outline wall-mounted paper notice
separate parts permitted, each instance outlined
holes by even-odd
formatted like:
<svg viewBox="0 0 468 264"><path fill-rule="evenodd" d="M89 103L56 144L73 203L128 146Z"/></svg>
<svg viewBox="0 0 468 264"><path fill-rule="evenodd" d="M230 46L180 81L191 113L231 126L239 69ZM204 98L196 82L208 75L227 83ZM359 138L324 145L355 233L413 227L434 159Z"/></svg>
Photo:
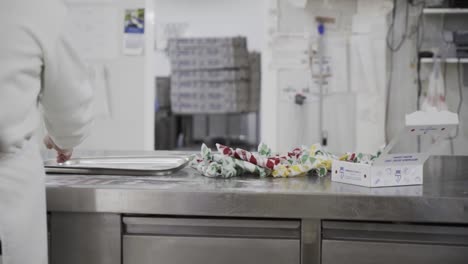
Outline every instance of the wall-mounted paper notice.
<svg viewBox="0 0 468 264"><path fill-rule="evenodd" d="M273 41L271 46L272 52L272 61L269 67L279 69L284 68L288 69L293 68L309 68L309 42L306 36L284 36L278 35Z"/></svg>
<svg viewBox="0 0 468 264"><path fill-rule="evenodd" d="M124 55L143 55L145 41L144 37L145 27L145 11L142 7L141 9L129 9L125 10L124 25L123 50Z"/></svg>
<svg viewBox="0 0 468 264"><path fill-rule="evenodd" d="M69 16L70 22L69 35L80 53L85 59L111 59L116 57L118 53L117 34L118 29L117 24L117 11L114 7L104 6L73 6L69 6Z"/></svg>

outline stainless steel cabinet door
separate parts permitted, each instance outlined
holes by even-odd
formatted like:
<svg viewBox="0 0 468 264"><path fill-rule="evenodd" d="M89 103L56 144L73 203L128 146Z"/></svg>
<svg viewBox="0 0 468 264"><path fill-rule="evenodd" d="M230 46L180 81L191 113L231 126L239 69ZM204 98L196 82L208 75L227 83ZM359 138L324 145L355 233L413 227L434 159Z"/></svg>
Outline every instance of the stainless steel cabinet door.
<svg viewBox="0 0 468 264"><path fill-rule="evenodd" d="M123 238L123 264L181 264L185 263L198 264L300 264L300 221L277 221L232 219L166 218L128 217L123 219L125 234Z"/></svg>
<svg viewBox="0 0 468 264"><path fill-rule="evenodd" d="M121 216L117 214L70 213L52 213L50 224L50 264L121 264L121 237L122 233L121 226Z"/></svg>
<svg viewBox="0 0 468 264"><path fill-rule="evenodd" d="M438 264L442 263L453 264L463 264L468 263L468 227L460 226L427 225L421 224L354 222L325 221L322 224L322 264L405 264Z"/></svg>
<svg viewBox="0 0 468 264"><path fill-rule="evenodd" d="M468 247L452 246L415 244L393 243L343 241L324 240L322 243L322 264L414 264L440 264L444 263L451 264L464 264L468 263Z"/></svg>
<svg viewBox="0 0 468 264"><path fill-rule="evenodd" d="M132 235L126 235L123 239L123 246L124 250L123 255L123 264L181 264L185 263L196 264L300 264L300 244L299 240L257 239L227 238L203 237L136 236Z"/></svg>

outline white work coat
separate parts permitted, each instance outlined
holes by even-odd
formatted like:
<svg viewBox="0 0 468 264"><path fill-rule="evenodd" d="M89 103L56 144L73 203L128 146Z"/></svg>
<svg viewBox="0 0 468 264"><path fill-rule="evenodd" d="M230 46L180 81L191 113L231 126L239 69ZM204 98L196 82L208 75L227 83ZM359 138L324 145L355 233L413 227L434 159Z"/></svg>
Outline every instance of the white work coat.
<svg viewBox="0 0 468 264"><path fill-rule="evenodd" d="M47 249L44 171L35 134L37 130L42 112L48 132L57 145L63 148L73 148L81 142L88 132L92 118L91 102L93 93L88 81L86 68L80 61L67 36L66 9L60 0L16 0L0 2L0 239L2 243L2 264L47 264Z"/></svg>

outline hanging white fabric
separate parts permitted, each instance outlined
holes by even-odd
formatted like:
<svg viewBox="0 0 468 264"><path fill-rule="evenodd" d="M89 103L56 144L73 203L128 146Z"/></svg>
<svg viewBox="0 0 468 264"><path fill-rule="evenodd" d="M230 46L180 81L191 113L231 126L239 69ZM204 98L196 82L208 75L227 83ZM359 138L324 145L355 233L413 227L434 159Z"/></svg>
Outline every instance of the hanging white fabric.
<svg viewBox="0 0 468 264"><path fill-rule="evenodd" d="M386 58L385 47L385 36L380 33L385 31L387 27L385 22L383 16L371 16L363 14L357 14L353 19L353 35L351 36L350 61L351 89L356 96L356 107L355 150L359 152L372 153L376 151L381 145L385 143L385 93L386 89L385 82L385 62Z"/></svg>

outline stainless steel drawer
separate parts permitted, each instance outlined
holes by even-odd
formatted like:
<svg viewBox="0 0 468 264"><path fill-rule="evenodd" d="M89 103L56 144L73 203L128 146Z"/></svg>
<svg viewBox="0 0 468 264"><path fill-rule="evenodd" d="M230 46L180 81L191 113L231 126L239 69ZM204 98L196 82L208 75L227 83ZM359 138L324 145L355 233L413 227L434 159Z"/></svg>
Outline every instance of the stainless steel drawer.
<svg viewBox="0 0 468 264"><path fill-rule="evenodd" d="M323 240L322 245L322 264L394 264L439 264L443 263L458 264L464 264L468 263L468 247L454 246L417 244L393 243L369 242L346 241L332 240Z"/></svg>
<svg viewBox="0 0 468 264"><path fill-rule="evenodd" d="M292 239L300 239L300 221L274 220L255 220L233 219L211 219L189 218L171 218L131 217L124 217L124 232L128 234L167 235L174 236L174 235L187 236L233 237L252 238L269 238Z"/></svg>
<svg viewBox="0 0 468 264"><path fill-rule="evenodd" d="M50 224L50 264L121 264L121 252L122 220L120 215L116 214L73 213L57 213L51 213Z"/></svg>
<svg viewBox="0 0 468 264"><path fill-rule="evenodd" d="M405 224L356 222L324 221L322 227L322 264L339 264L343 263L352 264L395 264L432 264L445 263L456 264L468 263L468 228L461 226L447 226L412 224Z"/></svg>
<svg viewBox="0 0 468 264"><path fill-rule="evenodd" d="M125 235L123 239L123 264L179 264L183 263L198 264L217 264L221 263L226 264L300 264L300 240L264 239L254 239L232 238L212 237L146 236Z"/></svg>
<svg viewBox="0 0 468 264"><path fill-rule="evenodd" d="M300 221L276 221L224 219L137 218L124 218L125 233L123 239L123 264L153 264L157 263L170 264L190 263L195 264L255 264L300 264Z"/></svg>

